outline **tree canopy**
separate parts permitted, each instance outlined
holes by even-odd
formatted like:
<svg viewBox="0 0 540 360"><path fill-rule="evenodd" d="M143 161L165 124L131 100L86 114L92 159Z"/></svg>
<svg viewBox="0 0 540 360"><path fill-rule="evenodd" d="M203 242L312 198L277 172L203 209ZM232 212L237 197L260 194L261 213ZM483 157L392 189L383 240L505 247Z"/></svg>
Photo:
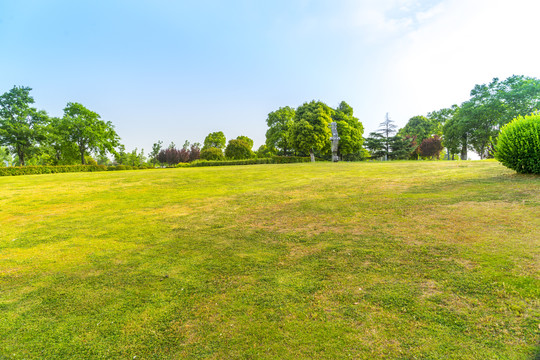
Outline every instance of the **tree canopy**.
<svg viewBox="0 0 540 360"><path fill-rule="evenodd" d="M44 127L47 123L48 117L44 111L39 111L29 105L34 104L34 99L30 95L31 88L14 86L11 90L0 96L0 145L7 146L11 153L17 156L19 163L24 166L26 163L26 158L38 151L38 144L45 139L45 134Z"/></svg>
<svg viewBox="0 0 540 360"><path fill-rule="evenodd" d="M266 145L270 148L280 151L283 155L287 155L292 148L289 137L291 128L293 123L296 112L295 109L285 106L273 112L269 113L266 122L269 128L266 132Z"/></svg>
<svg viewBox="0 0 540 360"><path fill-rule="evenodd" d="M115 131L112 123L101 120L99 115L80 104L69 102L64 110L64 116L62 122L62 126L65 130L66 139L70 142L75 143L78 147L82 165L85 164L85 154L92 152L97 152L104 154L107 152L113 153L115 147L119 145L119 137Z"/></svg>
<svg viewBox="0 0 540 360"><path fill-rule="evenodd" d="M217 131L219 132L213 132L207 135L205 139L204 138L204 143L203 150L210 148L213 148L224 149L226 144L226 138L223 132L221 131Z"/></svg>
<svg viewBox="0 0 540 360"><path fill-rule="evenodd" d="M291 144L296 151L306 154L309 154L314 162L314 155L316 151L323 153L328 152L330 148L330 138L331 134L329 126L332 121L333 110L325 104L319 101L312 101L309 103L305 103L297 108L293 125L292 125L290 134Z"/></svg>

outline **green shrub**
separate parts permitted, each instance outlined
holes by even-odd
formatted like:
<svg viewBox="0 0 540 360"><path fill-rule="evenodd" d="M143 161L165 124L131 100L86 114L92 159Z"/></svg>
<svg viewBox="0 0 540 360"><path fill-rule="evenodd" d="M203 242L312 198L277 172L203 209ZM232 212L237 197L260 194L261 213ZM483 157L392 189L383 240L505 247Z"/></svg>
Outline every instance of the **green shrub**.
<svg viewBox="0 0 540 360"><path fill-rule="evenodd" d="M0 168L0 176L9 176L24 175L43 174L61 173L72 172L85 172L106 171L108 167L101 165L62 165L60 166L35 166L13 167L6 167Z"/></svg>
<svg viewBox="0 0 540 360"><path fill-rule="evenodd" d="M218 148L214 147L212 147L201 150L200 154L200 158L204 160L224 160L224 156L222 150Z"/></svg>
<svg viewBox="0 0 540 360"><path fill-rule="evenodd" d="M502 127L498 139L496 150L495 158L505 166L519 173L525 173L540 174L540 114L536 114L523 117L519 117Z"/></svg>
<svg viewBox="0 0 540 360"><path fill-rule="evenodd" d="M249 159L255 157L255 155L251 149L252 145L248 142L244 140L240 139L234 139L230 140L225 150L225 155L227 159L234 160Z"/></svg>
<svg viewBox="0 0 540 360"><path fill-rule="evenodd" d="M177 169L179 167L183 168L188 167L221 166L242 165L265 164L283 164L290 163L311 162L309 157L280 156L274 156L269 158L254 158L250 159L228 160L215 161L203 160L197 160L190 163L180 163L176 165Z"/></svg>

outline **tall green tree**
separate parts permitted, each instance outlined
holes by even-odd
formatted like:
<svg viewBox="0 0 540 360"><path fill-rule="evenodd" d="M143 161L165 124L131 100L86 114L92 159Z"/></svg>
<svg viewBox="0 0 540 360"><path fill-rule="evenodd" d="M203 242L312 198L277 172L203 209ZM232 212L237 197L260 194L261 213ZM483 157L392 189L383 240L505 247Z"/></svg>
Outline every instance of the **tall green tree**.
<svg viewBox="0 0 540 360"><path fill-rule="evenodd" d="M254 142L252 139L246 136L242 135L241 135L236 138L238 140L244 141L244 142L249 145L249 149L252 150Z"/></svg>
<svg viewBox="0 0 540 360"><path fill-rule="evenodd" d="M295 151L306 154L310 154L311 160L315 162L315 152L326 153L330 150L330 141L331 133L329 125L332 121L333 110L325 104L319 101L313 101L306 103L297 108L293 124L290 130L290 139L291 145Z"/></svg>
<svg viewBox="0 0 540 360"><path fill-rule="evenodd" d="M364 146L369 152L372 159L378 159L383 158L388 155L385 145L385 139L381 133L375 132L371 132L364 142Z"/></svg>
<svg viewBox="0 0 540 360"><path fill-rule="evenodd" d="M462 104L459 118L461 131L467 135L467 144L469 148L479 154L481 158L492 157L500 128L517 116L529 115L540 108L540 79L514 75L502 81L495 77L489 84L476 85L471 91L471 98Z"/></svg>
<svg viewBox="0 0 540 360"><path fill-rule="evenodd" d="M453 116L444 123L443 129L444 145L447 149L449 154L453 160L456 154L460 154L461 160L467 160L468 140L467 142L469 136L468 131L465 127L464 121L462 121L461 116L460 110L461 109L457 108Z"/></svg>
<svg viewBox="0 0 540 360"><path fill-rule="evenodd" d="M340 139L338 145L338 155L340 156L359 152L362 146L364 140L363 135L364 129L362 123L353 114L353 108L344 101L342 101L332 114L332 120L337 123L337 128Z"/></svg>
<svg viewBox="0 0 540 360"><path fill-rule="evenodd" d="M390 151L389 158L393 160L405 160L409 159L412 153L416 150L417 146L415 140L415 138L408 135L403 135L397 134L391 138L390 143Z"/></svg>
<svg viewBox="0 0 540 360"><path fill-rule="evenodd" d="M158 140L158 142L153 144L152 148L152 152L149 155L152 162L155 167L157 161L157 157L159 154L163 144L164 143L160 140Z"/></svg>
<svg viewBox="0 0 540 360"><path fill-rule="evenodd" d="M81 163L85 164L85 156L91 152L98 152L102 154L109 152L114 154L114 148L119 145L119 137L115 131L112 123L101 120L100 115L90 110L78 103L73 103L69 102L64 110L63 125L65 128L67 136L67 140L77 145L80 155Z"/></svg>
<svg viewBox="0 0 540 360"><path fill-rule="evenodd" d="M213 132L207 135L204 141L203 151L209 148L213 148L224 149L226 145L226 138L223 132L219 131L220 132Z"/></svg>
<svg viewBox="0 0 540 360"><path fill-rule="evenodd" d="M69 129L65 125L64 118L52 117L45 128L46 132L46 137L41 145L42 157L47 164L56 165L68 165L77 164L79 160L79 151L77 146L75 143L68 140L69 136Z"/></svg>
<svg viewBox="0 0 540 360"><path fill-rule="evenodd" d="M22 166L26 165L27 158L38 152L38 144L45 139L45 133L44 128L48 121L48 115L43 111L39 111L30 106L35 101L30 95L31 88L14 86L11 90L0 96L0 145L7 146L11 153L17 156L19 162Z"/></svg>
<svg viewBox="0 0 540 360"><path fill-rule="evenodd" d="M391 139L396 133L397 126L395 125L394 121L389 118L389 114L387 113L384 121L379 124L379 128L377 131L383 138L384 147L385 155L384 153L385 160L388 160L390 155L391 150L390 147L391 143Z"/></svg>
<svg viewBox="0 0 540 360"><path fill-rule="evenodd" d="M288 106L286 106L268 114L266 121L269 128L266 133L266 145L270 148L276 149L286 156L292 148L289 137L291 128L293 124L296 111Z"/></svg>
<svg viewBox="0 0 540 360"><path fill-rule="evenodd" d="M236 139L229 140L228 144L225 150L225 155L227 159L232 159L236 160L241 159L247 159L255 157L255 153L251 149L253 144L251 144L240 137Z"/></svg>

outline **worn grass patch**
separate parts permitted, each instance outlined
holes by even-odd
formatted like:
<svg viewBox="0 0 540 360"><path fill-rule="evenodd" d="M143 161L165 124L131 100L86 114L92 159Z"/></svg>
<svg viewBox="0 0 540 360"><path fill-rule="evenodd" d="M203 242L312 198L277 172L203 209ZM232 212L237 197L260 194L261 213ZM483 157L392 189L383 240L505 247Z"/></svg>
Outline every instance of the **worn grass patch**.
<svg viewBox="0 0 540 360"><path fill-rule="evenodd" d="M531 359L537 354L540 335L540 177L517 175L492 161L455 162L326 163L62 174L0 178L0 359L88 358L151 359L206 358L283 359L314 358Z"/></svg>

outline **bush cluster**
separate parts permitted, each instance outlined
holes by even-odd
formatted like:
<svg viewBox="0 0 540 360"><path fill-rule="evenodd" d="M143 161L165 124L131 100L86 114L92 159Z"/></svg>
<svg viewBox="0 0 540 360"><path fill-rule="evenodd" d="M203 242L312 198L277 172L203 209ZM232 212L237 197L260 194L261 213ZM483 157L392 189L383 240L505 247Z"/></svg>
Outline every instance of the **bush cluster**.
<svg viewBox="0 0 540 360"><path fill-rule="evenodd" d="M540 114L536 114L523 117L519 117L502 127L498 139L496 150L495 158L505 166L520 173L540 174Z"/></svg>
<svg viewBox="0 0 540 360"><path fill-rule="evenodd" d="M245 165L262 164L278 164L295 163L310 162L310 157L281 156L274 156L269 158L255 158L251 159L231 160L213 161L205 160L201 160L195 161L191 163L180 163L175 166L177 167L192 167L215 166Z"/></svg>
<svg viewBox="0 0 540 360"><path fill-rule="evenodd" d="M73 172L90 172L105 171L128 170L132 170L153 168L152 166L146 165L137 166L121 165L114 166L96 165L64 165L62 166L31 166L9 167L0 167L0 176L11 176L24 175L45 174L62 173Z"/></svg>

